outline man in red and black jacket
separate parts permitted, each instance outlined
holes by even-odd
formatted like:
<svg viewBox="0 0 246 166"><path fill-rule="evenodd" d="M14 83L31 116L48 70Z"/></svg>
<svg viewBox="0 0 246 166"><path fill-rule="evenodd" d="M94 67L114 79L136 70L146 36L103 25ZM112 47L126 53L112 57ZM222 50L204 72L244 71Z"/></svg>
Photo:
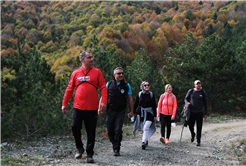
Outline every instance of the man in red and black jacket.
<svg viewBox="0 0 246 166"><path fill-rule="evenodd" d="M95 141L95 134L97 122L97 115L106 110L107 100L107 92L105 80L102 73L98 68L92 67L93 62L93 58L91 52L83 51L79 57L82 63L81 67L73 72L65 93L63 100L62 107L62 111L65 115L68 111L67 105L73 94L75 87L76 89L72 117L72 126L71 124L73 135L75 140L77 151L75 157L76 159L81 158L84 151L83 144L81 138L81 134L82 124L83 120L86 129L87 135L87 144L86 148L87 156L87 163L93 163L94 161L93 157L94 151L93 152ZM99 86L101 92L102 98L99 106L97 90Z"/></svg>

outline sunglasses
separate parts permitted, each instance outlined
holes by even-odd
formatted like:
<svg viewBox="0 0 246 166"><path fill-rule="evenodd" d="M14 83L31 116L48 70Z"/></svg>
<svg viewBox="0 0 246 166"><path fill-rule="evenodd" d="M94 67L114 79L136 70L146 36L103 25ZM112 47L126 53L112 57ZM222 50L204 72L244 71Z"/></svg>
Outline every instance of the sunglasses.
<svg viewBox="0 0 246 166"><path fill-rule="evenodd" d="M145 84L144 87L145 87L149 86L147 87L151 86L149 84Z"/></svg>
<svg viewBox="0 0 246 166"><path fill-rule="evenodd" d="M120 75L122 74L123 75L125 74L122 72L120 72L115 74Z"/></svg>

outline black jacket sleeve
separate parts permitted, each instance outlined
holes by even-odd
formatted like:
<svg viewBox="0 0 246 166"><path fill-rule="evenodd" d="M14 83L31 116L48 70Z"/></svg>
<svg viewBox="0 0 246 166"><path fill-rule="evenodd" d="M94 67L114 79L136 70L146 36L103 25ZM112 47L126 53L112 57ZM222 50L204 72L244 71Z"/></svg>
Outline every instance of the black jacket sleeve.
<svg viewBox="0 0 246 166"><path fill-rule="evenodd" d="M204 93L203 102L205 110L205 115L207 115L207 95L205 91L202 92L204 92L203 95Z"/></svg>
<svg viewBox="0 0 246 166"><path fill-rule="evenodd" d="M153 93L152 102L152 108L154 115L155 118L157 115L157 110L156 112L157 105L155 99L155 95Z"/></svg>
<svg viewBox="0 0 246 166"><path fill-rule="evenodd" d="M139 104L139 98L138 94L137 94L134 104L134 114L136 114L136 110Z"/></svg>
<svg viewBox="0 0 246 166"><path fill-rule="evenodd" d="M187 93L185 97L185 101L184 99L185 103L191 102L190 101L190 97L192 89L190 89Z"/></svg>

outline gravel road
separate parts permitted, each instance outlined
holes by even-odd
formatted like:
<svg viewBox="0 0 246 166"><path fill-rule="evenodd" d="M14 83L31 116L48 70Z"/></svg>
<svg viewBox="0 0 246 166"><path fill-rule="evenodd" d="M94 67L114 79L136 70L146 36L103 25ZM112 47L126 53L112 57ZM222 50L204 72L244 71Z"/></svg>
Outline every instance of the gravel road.
<svg viewBox="0 0 246 166"><path fill-rule="evenodd" d="M15 158L14 162L23 164L27 163L31 165L62 166L100 165L125 166L135 166L139 165L143 166L156 165L208 165L238 165L246 158L235 156L235 149L242 153L245 145L237 144L234 147L232 144L246 138L246 119L230 119L211 123L206 122L203 126L201 144L200 148L196 146L196 140L192 144L190 141L190 135L188 127L184 128L181 143L180 140L182 125L177 125L176 127L172 127L172 131L170 139L170 144L163 144L159 141L160 135L160 124L157 124L157 132L149 139L149 146L144 150L141 149L141 135L140 131L135 138L131 135L123 138L121 150L121 155L117 157L113 156L112 144L105 138L97 138L95 146L94 164L86 164L86 153L84 153L82 159L73 159L75 153L73 137L68 136L64 137L43 138L41 141L26 143L18 142L11 144L2 143L2 157L11 156ZM132 129L133 125L129 127ZM3 162L2 165L6 165Z"/></svg>

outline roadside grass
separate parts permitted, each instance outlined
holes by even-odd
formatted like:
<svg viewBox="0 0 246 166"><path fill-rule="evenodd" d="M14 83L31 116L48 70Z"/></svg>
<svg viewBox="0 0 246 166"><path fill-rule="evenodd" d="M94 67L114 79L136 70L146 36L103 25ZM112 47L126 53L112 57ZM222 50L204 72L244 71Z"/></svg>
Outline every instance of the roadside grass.
<svg viewBox="0 0 246 166"><path fill-rule="evenodd" d="M40 165L44 160L45 162L45 159L41 157L42 158L32 158L26 157L28 158L23 158L22 156L18 157L6 156L2 156L1 161L1 165L12 166L29 166L33 165L31 163L33 160L35 163L39 163Z"/></svg>
<svg viewBox="0 0 246 166"><path fill-rule="evenodd" d="M236 127L231 127L225 126L227 127L218 127L212 130L215 131L227 130L230 129L234 128Z"/></svg>
<svg viewBox="0 0 246 166"><path fill-rule="evenodd" d="M229 148L233 150L234 150L234 155L237 156L238 160L239 160L240 164L245 165L246 165L246 138L238 138L238 139L230 141L230 144L226 146Z"/></svg>
<svg viewBox="0 0 246 166"><path fill-rule="evenodd" d="M212 113L208 115L208 117L204 123L217 123L224 122L237 119L246 119L246 113L236 114L236 113L232 115L232 114L223 115L218 113Z"/></svg>
<svg viewBox="0 0 246 166"><path fill-rule="evenodd" d="M123 125L123 130L122 128L123 132L123 137L133 136L133 131L132 133L133 129L133 125Z"/></svg>

